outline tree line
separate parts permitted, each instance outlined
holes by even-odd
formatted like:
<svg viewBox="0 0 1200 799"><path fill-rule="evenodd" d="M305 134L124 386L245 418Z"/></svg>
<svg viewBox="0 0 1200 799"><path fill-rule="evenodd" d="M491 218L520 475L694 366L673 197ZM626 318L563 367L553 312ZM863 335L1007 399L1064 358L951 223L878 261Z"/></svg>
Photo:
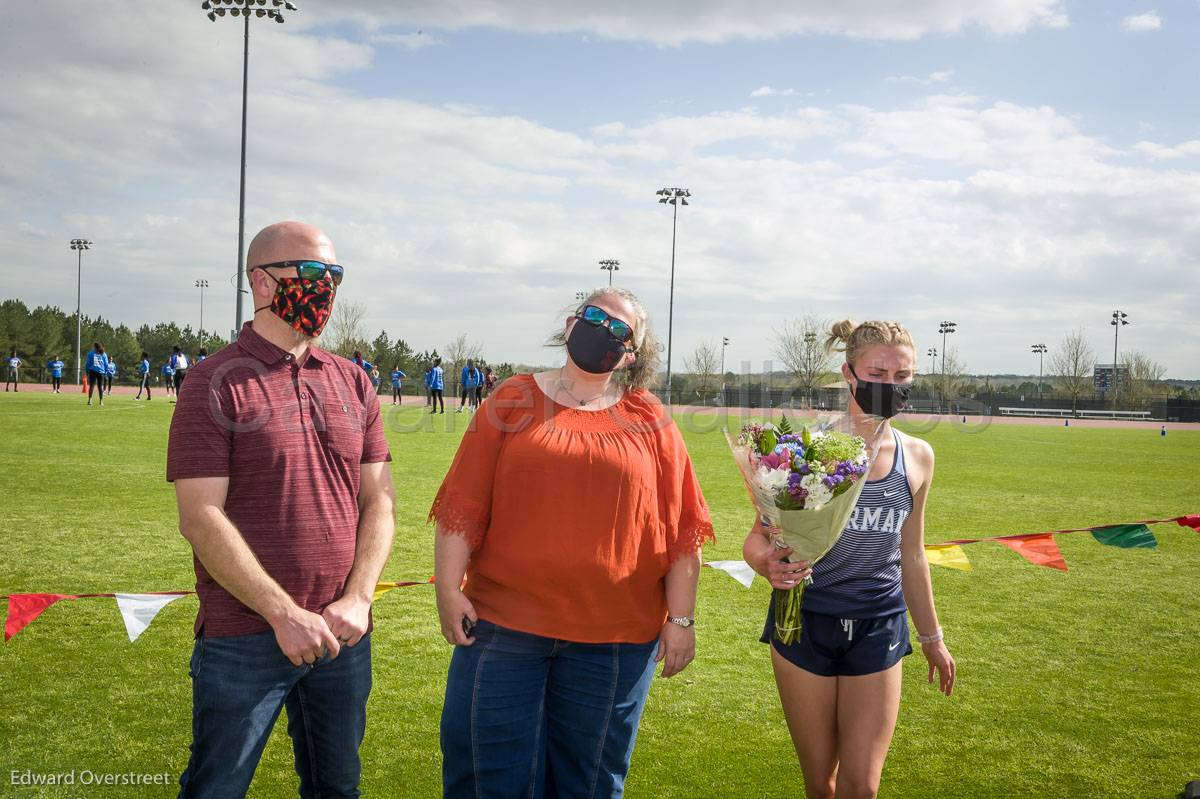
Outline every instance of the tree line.
<svg viewBox="0 0 1200 799"><path fill-rule="evenodd" d="M440 357L449 388L457 387L459 372L469 358L484 372L490 365L501 379L514 373L519 367L511 363L490 363L483 355L482 345L461 335L446 344L439 355L438 348L416 351L402 338L390 336L385 330L369 340L364 323L365 309L360 303L338 303L331 324L322 338L321 346L329 351L349 358L356 352L379 369L382 386L390 385L390 370L397 367L407 375L409 384L422 377L426 368ZM84 358L95 342L100 342L118 366L118 379L134 381L143 350L148 354L153 375L168 359L177 345L193 360L202 347L211 355L229 343L226 339L208 331L201 333L188 325L181 327L175 322L144 324L134 330L101 317L82 315L81 320L81 346ZM53 306L41 306L31 309L19 299L0 300L0 344L6 356L15 349L25 365L26 374L33 378L56 355L67 364L64 376L74 378L76 316Z"/></svg>
<svg viewBox="0 0 1200 799"><path fill-rule="evenodd" d="M164 322L153 325L144 324L135 331L123 324L116 324L100 316L81 315L80 344L83 358L97 341L118 365L118 377L133 379L143 351L148 354L154 372L168 360L174 347L179 346L192 358L203 346L213 353L228 343L222 336L205 331L203 336L189 325L181 327L175 322ZM18 299L7 299L0 302L0 343L6 355L15 349L25 364L26 369L42 367L56 355L67 364L65 375L74 378L76 330L76 315L62 310L55 306L41 306L31 309Z"/></svg>

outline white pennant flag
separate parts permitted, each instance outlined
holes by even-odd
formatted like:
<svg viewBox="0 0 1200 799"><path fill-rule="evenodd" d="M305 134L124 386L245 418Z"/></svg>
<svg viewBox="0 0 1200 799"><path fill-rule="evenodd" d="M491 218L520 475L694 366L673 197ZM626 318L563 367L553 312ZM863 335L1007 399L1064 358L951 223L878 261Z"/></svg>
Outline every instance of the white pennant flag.
<svg viewBox="0 0 1200 799"><path fill-rule="evenodd" d="M115 595L119 610L125 624L130 641L134 642L145 631L156 616L167 604L181 598L187 594L130 594L116 593Z"/></svg>
<svg viewBox="0 0 1200 799"><path fill-rule="evenodd" d="M705 564L711 567L723 571L747 588L750 588L756 573L754 571L747 562L740 560L727 560L725 561L710 561Z"/></svg>

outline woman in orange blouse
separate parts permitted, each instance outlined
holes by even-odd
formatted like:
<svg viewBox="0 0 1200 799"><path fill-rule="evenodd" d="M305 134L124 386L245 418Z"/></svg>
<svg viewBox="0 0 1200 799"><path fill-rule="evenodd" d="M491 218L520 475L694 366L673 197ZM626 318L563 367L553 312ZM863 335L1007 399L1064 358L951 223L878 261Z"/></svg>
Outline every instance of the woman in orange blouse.
<svg viewBox="0 0 1200 799"><path fill-rule="evenodd" d="M657 369L658 349L640 302L626 290L607 288L594 292L567 321L552 343L565 344L568 358L561 369L509 378L490 395L472 421L429 514L436 523L436 591L442 634L454 646L441 725L444 797L621 796L655 662L664 662L663 678L686 668L695 652L694 614L701 545L713 536L711 520L681 436L666 410L645 387Z"/></svg>

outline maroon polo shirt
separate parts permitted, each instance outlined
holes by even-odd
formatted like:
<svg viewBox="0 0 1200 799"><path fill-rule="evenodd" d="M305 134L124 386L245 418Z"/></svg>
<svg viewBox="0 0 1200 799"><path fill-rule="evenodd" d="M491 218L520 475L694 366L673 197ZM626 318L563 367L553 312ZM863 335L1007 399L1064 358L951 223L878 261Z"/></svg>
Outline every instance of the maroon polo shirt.
<svg viewBox="0 0 1200 799"><path fill-rule="evenodd" d="M377 396L364 370L348 360L311 346L303 362L263 338L247 322L236 341L190 369L181 389L170 428L166 480L228 476L229 484L224 509L268 574L303 608L318 613L343 593L345 581L353 563L359 517L360 464L390 460ZM198 558L193 557L200 603L195 632L214 637L251 634L271 630L265 619L236 599L210 576Z"/></svg>

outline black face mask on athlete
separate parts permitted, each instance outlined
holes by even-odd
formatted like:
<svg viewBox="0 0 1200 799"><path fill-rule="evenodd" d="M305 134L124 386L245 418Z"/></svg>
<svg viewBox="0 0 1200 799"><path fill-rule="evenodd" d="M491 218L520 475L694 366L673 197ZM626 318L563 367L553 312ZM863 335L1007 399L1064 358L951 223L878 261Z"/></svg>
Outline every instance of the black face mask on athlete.
<svg viewBox="0 0 1200 799"><path fill-rule="evenodd" d="M573 362L584 371L593 374L601 374L613 371L626 351L625 344L613 336L606 326L587 323L581 319L577 319L566 342L567 350Z"/></svg>
<svg viewBox="0 0 1200 799"><path fill-rule="evenodd" d="M854 368L850 365L850 371L857 381L853 394L856 403L867 413L889 419L895 416L906 406L912 383L900 384L888 383L864 380L856 374Z"/></svg>

